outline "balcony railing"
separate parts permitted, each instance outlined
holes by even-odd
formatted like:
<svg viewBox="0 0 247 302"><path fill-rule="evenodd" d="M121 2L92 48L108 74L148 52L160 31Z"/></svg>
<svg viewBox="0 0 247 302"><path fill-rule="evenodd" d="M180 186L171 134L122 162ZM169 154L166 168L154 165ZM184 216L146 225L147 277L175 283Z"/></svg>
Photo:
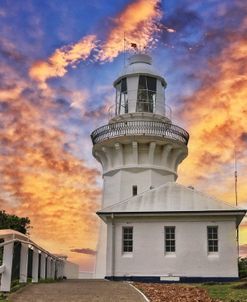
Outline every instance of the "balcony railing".
<svg viewBox="0 0 247 302"><path fill-rule="evenodd" d="M109 139L124 136L154 136L166 138L181 142L186 145L187 145L189 138L189 134L182 128L172 124L163 122L155 121L147 121L141 120L143 121L132 121L118 122L106 125L99 128L92 132L91 137L93 144L97 144Z"/></svg>

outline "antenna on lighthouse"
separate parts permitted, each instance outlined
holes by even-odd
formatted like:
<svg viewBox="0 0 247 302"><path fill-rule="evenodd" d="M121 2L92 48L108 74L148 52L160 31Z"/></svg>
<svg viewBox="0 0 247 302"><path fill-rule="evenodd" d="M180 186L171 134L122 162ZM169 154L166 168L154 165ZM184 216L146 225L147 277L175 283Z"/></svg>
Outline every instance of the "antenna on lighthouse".
<svg viewBox="0 0 247 302"><path fill-rule="evenodd" d="M125 49L126 45L125 47L125 40L126 42L125 36L125 32L124 30L123 37L123 45L124 59L124 68L125 66L125 58L126 60L125 55L126 55L125 52L126 52Z"/></svg>
<svg viewBox="0 0 247 302"><path fill-rule="evenodd" d="M237 207L238 205L238 193L237 188L238 190L237 184L238 186L237 179L238 181L237 177L238 179L237 170L237 162L236 149L236 145L234 148L234 168L235 172L234 170L235 186L235 203Z"/></svg>
<svg viewBox="0 0 247 302"><path fill-rule="evenodd" d="M235 196L235 205L238 206L238 181L237 164L236 144L234 147L234 180ZM239 227L237 227L237 242L238 256L239 258Z"/></svg>

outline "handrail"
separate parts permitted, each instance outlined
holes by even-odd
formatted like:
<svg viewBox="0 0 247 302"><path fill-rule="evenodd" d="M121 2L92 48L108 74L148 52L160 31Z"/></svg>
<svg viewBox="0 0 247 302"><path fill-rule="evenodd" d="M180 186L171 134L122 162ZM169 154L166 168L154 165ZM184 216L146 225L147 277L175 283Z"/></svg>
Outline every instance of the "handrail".
<svg viewBox="0 0 247 302"><path fill-rule="evenodd" d="M12 236L12 239L7 240L1 243L0 244L0 248L4 246L13 242L19 242L24 243L36 248L42 252L55 259L58 259L62 261L64 260L60 258L59 257L54 255L48 251L41 247L37 244L28 238L26 235L16 231L12 230L1 230L0 235L0 239L3 238ZM5 233L3 232L6 231Z"/></svg>
<svg viewBox="0 0 247 302"><path fill-rule="evenodd" d="M182 128L173 124L159 121L135 120L137 121L127 121L117 122L110 124L105 125L99 128L92 132L91 137L92 141L94 145L96 144L112 138L124 136L154 136L166 138L174 140L187 145L189 138L189 134Z"/></svg>
<svg viewBox="0 0 247 302"><path fill-rule="evenodd" d="M48 256L52 258L60 261L64 261L63 259L59 257L54 255L42 248L38 246L38 245L31 241L27 241L16 238L13 238L13 239L6 241L5 241L2 243L0 243L0 247L2 247L6 245L11 244L13 242L18 242L26 244L31 245L31 246L36 248L47 255Z"/></svg>

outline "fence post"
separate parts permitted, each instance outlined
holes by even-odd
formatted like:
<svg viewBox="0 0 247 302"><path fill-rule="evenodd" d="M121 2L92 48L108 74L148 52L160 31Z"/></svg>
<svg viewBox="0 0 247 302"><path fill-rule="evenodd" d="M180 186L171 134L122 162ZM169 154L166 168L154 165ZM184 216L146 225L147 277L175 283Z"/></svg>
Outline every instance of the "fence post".
<svg viewBox="0 0 247 302"><path fill-rule="evenodd" d="M11 280L12 272L13 256L13 252L14 242L11 242L11 243L4 245L3 254L3 263L5 266L4 272L2 273L1 280L1 284L0 291L7 292L9 292L11 288ZM8 236L10 237L5 237L4 241L12 240L12 236Z"/></svg>
<svg viewBox="0 0 247 302"><path fill-rule="evenodd" d="M52 260L52 279L55 279L55 261L57 260L53 259Z"/></svg>
<svg viewBox="0 0 247 302"><path fill-rule="evenodd" d="M20 277L19 282L21 283L25 283L27 282L27 278L28 262L28 244L22 243L21 244L21 250L20 267Z"/></svg>
<svg viewBox="0 0 247 302"><path fill-rule="evenodd" d="M32 271L32 281L33 283L37 283L38 281L38 276L39 260L39 252L37 248L33 247L33 254Z"/></svg>
<svg viewBox="0 0 247 302"><path fill-rule="evenodd" d="M57 264L57 277L58 279L61 278L61 270L60 261L57 261L56 266Z"/></svg>
<svg viewBox="0 0 247 302"><path fill-rule="evenodd" d="M46 275L46 256L42 251L41 254L41 262L40 273L40 277L41 279L45 279Z"/></svg>
<svg viewBox="0 0 247 302"><path fill-rule="evenodd" d="M51 278L51 258L49 255L47 258L47 277L48 279Z"/></svg>
<svg viewBox="0 0 247 302"><path fill-rule="evenodd" d="M61 263L61 271L62 279L64 277L64 273L65 263L64 261L62 262Z"/></svg>

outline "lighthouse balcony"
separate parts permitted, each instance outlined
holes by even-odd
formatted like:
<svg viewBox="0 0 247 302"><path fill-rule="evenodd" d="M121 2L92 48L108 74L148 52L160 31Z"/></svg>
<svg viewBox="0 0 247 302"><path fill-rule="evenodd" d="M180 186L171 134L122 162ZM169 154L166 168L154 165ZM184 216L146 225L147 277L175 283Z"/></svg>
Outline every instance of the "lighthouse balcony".
<svg viewBox="0 0 247 302"><path fill-rule="evenodd" d="M144 136L159 137L174 140L183 144L187 145L189 138L189 134L185 130L180 127L175 125L168 122L155 121L141 120L135 120L133 121L129 121L117 122L106 125L99 128L92 132L91 137L92 141L94 145L101 142L119 137L126 136Z"/></svg>

